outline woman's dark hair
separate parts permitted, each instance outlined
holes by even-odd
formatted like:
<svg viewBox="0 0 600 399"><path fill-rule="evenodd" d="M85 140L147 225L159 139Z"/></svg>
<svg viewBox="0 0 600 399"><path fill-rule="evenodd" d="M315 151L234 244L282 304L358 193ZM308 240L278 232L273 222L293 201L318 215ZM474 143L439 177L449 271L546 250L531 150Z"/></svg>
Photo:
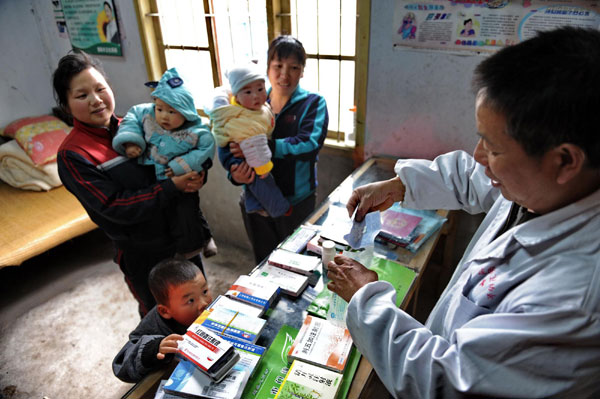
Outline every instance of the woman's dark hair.
<svg viewBox="0 0 600 399"><path fill-rule="evenodd" d="M89 68L94 68L108 81L108 79L99 61L84 52L69 54L61 58L56 69L53 74L53 86L55 99L58 105L63 111L67 112L68 106L68 92L70 88L70 83L74 76Z"/></svg>
<svg viewBox="0 0 600 399"><path fill-rule="evenodd" d="M197 273L201 271L197 265L188 260L176 258L170 258L162 261L155 265L149 273L148 282L150 291L158 304L168 305L169 299L169 289L173 286L178 286L184 283L192 281L196 278Z"/></svg>
<svg viewBox="0 0 600 399"><path fill-rule="evenodd" d="M272 41L268 49L267 68L271 61L276 57L279 59L284 59L292 56L296 57L299 63L304 67L306 63L306 52L301 42L297 39L289 35L280 35Z"/></svg>
<svg viewBox="0 0 600 399"><path fill-rule="evenodd" d="M468 22L472 22L472 19L467 19L465 20L464 20L463 24L465 27Z"/></svg>
<svg viewBox="0 0 600 399"><path fill-rule="evenodd" d="M507 134L517 141L529 156L540 157L552 148L564 143L570 143L578 146L585 152L591 167L600 168L600 30L564 27L555 30L540 32L534 37L515 45L504 48L482 62L476 67L473 80L473 90L483 96L484 103L505 117Z"/></svg>

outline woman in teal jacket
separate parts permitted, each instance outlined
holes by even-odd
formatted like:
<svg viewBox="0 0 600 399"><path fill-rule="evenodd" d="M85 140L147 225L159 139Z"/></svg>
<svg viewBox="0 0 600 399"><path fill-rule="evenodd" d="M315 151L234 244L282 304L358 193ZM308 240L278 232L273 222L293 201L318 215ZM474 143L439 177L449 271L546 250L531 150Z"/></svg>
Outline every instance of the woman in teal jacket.
<svg viewBox="0 0 600 399"><path fill-rule="evenodd" d="M240 204L246 230L253 247L256 263L260 262L314 210L316 199L317 173L316 167L317 157L327 135L328 115L325 99L321 95L309 92L299 87L299 81L302 76L306 60L306 54L301 42L290 36L280 36L273 40L268 50L267 73L271 85L268 101L276 118L275 125L269 144L273 154L272 160L274 164L272 172L277 185L293 207L291 214L274 218L255 213L246 213L243 198ZM244 162L230 167L231 180L236 184L247 184L252 182L255 177L253 170ZM238 144L230 144L231 156L243 157ZM221 162L225 165L228 159L219 151Z"/></svg>

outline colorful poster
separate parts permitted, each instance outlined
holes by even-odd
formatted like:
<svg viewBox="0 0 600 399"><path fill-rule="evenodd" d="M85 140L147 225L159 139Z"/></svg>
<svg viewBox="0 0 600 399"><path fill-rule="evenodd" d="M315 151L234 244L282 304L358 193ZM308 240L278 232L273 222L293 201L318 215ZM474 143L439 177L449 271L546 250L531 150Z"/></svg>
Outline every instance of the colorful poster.
<svg viewBox="0 0 600 399"><path fill-rule="evenodd" d="M114 5L113 0L104 1L102 0L61 0L68 31L72 46L76 50L82 50L89 54L121 56L122 52L116 12Z"/></svg>
<svg viewBox="0 0 600 399"><path fill-rule="evenodd" d="M580 0L429 0L422 1L396 0L394 19L393 43L395 47L402 47L483 52L492 52L504 46L515 44L535 35L535 31L548 30L567 25L586 28L600 29L600 7L598 1Z"/></svg>

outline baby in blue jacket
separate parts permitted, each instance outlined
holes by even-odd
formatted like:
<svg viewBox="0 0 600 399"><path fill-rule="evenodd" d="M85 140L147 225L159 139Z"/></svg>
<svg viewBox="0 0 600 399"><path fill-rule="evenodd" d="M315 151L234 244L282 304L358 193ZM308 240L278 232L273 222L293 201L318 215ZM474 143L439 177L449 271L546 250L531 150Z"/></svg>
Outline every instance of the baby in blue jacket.
<svg viewBox="0 0 600 399"><path fill-rule="evenodd" d="M129 158L137 158L140 163L154 166L157 179L161 180L195 170L206 178L206 172L212 165L215 149L214 139L208 127L203 124L196 110L192 94L186 87L176 68L171 68L164 73L159 82L150 82L145 85L155 88L151 95L155 102L136 105L129 110L121 122L118 132L112 141L115 150ZM169 227L177 245L177 252L189 259L203 250L205 256L211 256L217 253L208 224L202 214L197 193L181 193L179 200L193 202L184 206L175 206Z"/></svg>

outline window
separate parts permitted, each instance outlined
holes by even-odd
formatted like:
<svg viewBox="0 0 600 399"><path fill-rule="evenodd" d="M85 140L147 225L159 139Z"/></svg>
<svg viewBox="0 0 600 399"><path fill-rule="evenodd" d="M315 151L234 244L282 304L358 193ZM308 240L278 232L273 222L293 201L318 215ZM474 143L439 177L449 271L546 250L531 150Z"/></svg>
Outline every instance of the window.
<svg viewBox="0 0 600 399"><path fill-rule="evenodd" d="M266 58L269 41L280 33L291 34L302 42L308 55L302 86L307 89L321 93L326 98L330 118L328 143L353 146L355 126L366 108L363 100L366 96L364 81L366 76L366 45L368 38L364 33L357 39L357 25L362 32L368 31L369 1L338 0L136 0L138 17L150 78L157 81L165 69L175 66L188 78L191 90L199 108L208 102L207 97L214 87L222 84L224 71L231 65L251 59L255 59L266 68ZM357 65L358 58L362 60L363 68ZM366 18L357 18L361 11ZM359 129L357 141L362 141Z"/></svg>
<svg viewBox="0 0 600 399"><path fill-rule="evenodd" d="M330 118L329 125L329 131L334 132L336 140L343 141L345 137L353 134L354 104L355 40L356 32L356 0L291 0L290 9L291 28L292 34L302 42L307 52L308 58L303 85L320 93L326 98Z"/></svg>

